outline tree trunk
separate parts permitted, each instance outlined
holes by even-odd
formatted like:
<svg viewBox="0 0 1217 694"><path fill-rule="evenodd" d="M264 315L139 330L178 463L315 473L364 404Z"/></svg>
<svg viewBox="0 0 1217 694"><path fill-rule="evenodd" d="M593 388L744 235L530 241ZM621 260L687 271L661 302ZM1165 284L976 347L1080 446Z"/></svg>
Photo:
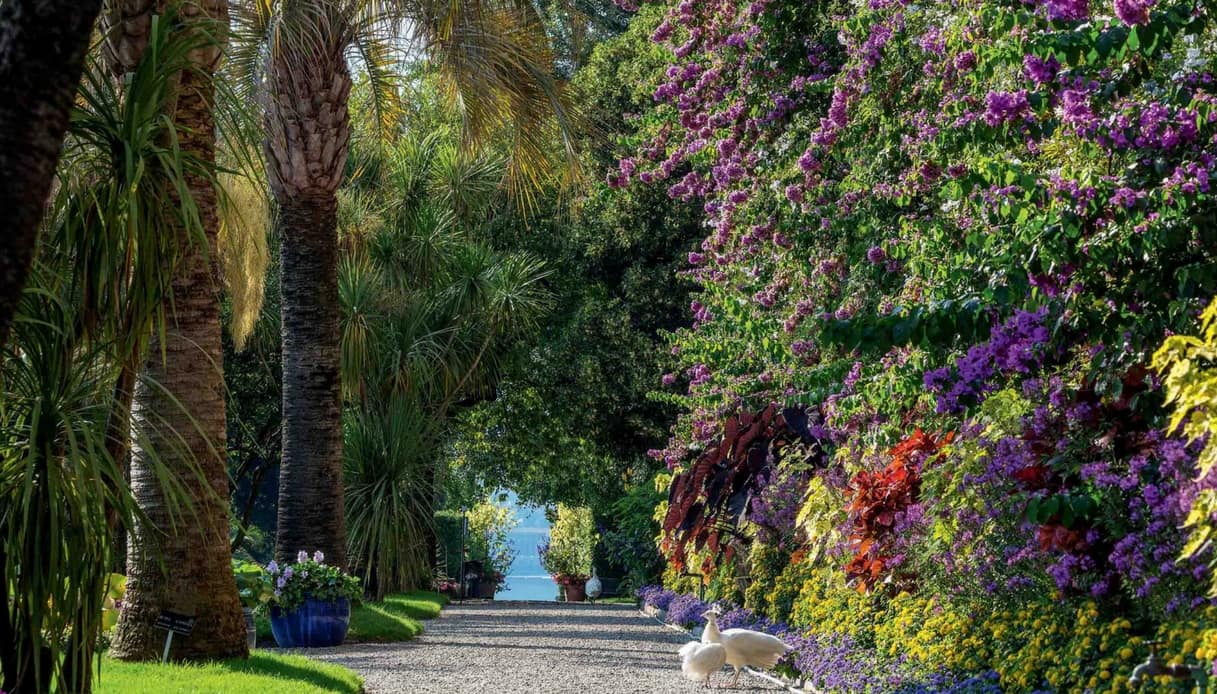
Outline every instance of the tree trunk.
<svg viewBox="0 0 1217 694"><path fill-rule="evenodd" d="M106 431L107 449L111 458L122 466L125 482L130 485L130 468L129 464L131 415L139 361L134 359L121 367L115 386L113 399L108 416ZM112 509L107 513L113 544L113 561L112 572L126 574L127 530L120 521L117 512Z"/></svg>
<svg viewBox="0 0 1217 694"><path fill-rule="evenodd" d="M299 551L323 551L329 563L346 569L346 544L343 479L340 356L340 307L337 288L337 190L342 180L351 135L348 108L351 82L344 51L348 8L338 3L312 2L293 5L291 15L280 20L280 33L269 50L267 88L263 95L267 136L264 149L270 186L278 203L281 246L281 318L283 382L283 426L276 550L278 560L293 560ZM299 34L294 39L285 37L290 31Z"/></svg>
<svg viewBox="0 0 1217 694"><path fill-rule="evenodd" d="M3 346L34 255L37 233L51 187L94 24L101 6L101 0L6 0L0 7L0 208L3 212L5 229L0 235L0 348Z"/></svg>
<svg viewBox="0 0 1217 694"><path fill-rule="evenodd" d="M283 448L280 477L276 556L281 561L293 561L299 551L322 550L328 564L346 567L346 543L343 488L340 357L340 308L337 284L337 199L332 192L320 191L280 199L279 224L282 239L281 256L283 395Z"/></svg>
<svg viewBox="0 0 1217 694"><path fill-rule="evenodd" d="M183 257L173 282L170 324L152 346L145 373L136 386L132 417L131 488L148 522L137 524L129 541L127 594L111 653L119 659L138 660L159 658L165 634L152 625L162 609L197 617L192 635L173 639L173 659L206 659L248 656L248 649L241 607L231 566L224 392L218 274L214 264L218 226L216 194L207 176L191 176L188 182L203 225L206 246L179 228ZM181 147L203 162L214 164L215 148L212 75L220 53L218 46L197 56L199 69L182 74L175 115ZM156 462L172 469L192 506L185 508L166 497L164 488L154 472ZM221 0L182 5L183 16L196 12L227 26L227 2Z"/></svg>

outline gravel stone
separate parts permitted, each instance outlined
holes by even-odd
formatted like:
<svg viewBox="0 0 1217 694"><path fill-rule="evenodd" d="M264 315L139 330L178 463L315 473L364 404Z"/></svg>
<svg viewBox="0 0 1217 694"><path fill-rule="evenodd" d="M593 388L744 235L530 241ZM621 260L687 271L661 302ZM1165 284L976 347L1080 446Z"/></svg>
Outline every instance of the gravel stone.
<svg viewBox="0 0 1217 694"><path fill-rule="evenodd" d="M469 692L504 694L631 694L706 691L681 675L677 650L686 638L639 614L633 606L496 601L448 605L439 618L425 623L425 633L414 642L391 644L350 644L334 649L309 650L308 656L348 666L365 678L367 694L453 694ZM783 691L780 687L743 674L736 691ZM729 682L729 669L714 679L719 686Z"/></svg>

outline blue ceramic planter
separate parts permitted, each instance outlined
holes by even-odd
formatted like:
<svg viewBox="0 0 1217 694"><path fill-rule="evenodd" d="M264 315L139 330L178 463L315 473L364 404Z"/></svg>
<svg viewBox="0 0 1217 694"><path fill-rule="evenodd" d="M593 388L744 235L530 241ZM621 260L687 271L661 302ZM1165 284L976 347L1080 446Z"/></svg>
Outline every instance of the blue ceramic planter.
<svg viewBox="0 0 1217 694"><path fill-rule="evenodd" d="M337 646L343 642L349 627L350 613L350 602L346 599L331 601L320 601L309 598L292 612L282 612L276 606L271 609L270 618L272 633L280 648L304 648Z"/></svg>

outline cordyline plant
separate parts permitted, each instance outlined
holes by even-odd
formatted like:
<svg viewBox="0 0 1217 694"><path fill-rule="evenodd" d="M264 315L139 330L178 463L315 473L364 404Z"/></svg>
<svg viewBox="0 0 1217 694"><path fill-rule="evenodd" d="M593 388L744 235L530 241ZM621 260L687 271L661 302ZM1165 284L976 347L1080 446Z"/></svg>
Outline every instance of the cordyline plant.
<svg viewBox="0 0 1217 694"><path fill-rule="evenodd" d="M742 413L734 415L726 421L721 439L706 449L688 469L675 475L669 488L668 507L662 526L663 537L661 547L676 570L684 570L691 552L707 552L702 562L703 573L720 560L729 561L737 550L730 540L739 537L738 527L751 495L756 491L758 476L770 469L784 450L795 444L815 445L815 441L808 429L808 413L795 407L780 411L772 404L756 415Z"/></svg>

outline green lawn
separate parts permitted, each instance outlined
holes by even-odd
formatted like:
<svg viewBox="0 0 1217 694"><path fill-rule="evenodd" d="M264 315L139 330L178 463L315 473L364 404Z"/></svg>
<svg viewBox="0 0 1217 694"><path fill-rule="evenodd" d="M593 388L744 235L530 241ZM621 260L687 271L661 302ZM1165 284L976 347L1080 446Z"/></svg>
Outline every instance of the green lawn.
<svg viewBox="0 0 1217 694"><path fill-rule="evenodd" d="M428 620L438 617L443 606L447 605L449 601L447 597L436 593L423 591L417 591L406 593L386 596L385 604L408 615L417 619Z"/></svg>
<svg viewBox="0 0 1217 694"><path fill-rule="evenodd" d="M350 628L347 638L347 642L390 642L410 640L422 633L423 627L420 620L432 619L438 616L442 607L448 602L447 598L432 592L418 591L388 596L383 603L366 602L352 609ZM259 640L273 646L273 640L268 619L260 616L257 621Z"/></svg>
<svg viewBox="0 0 1217 694"><path fill-rule="evenodd" d="M364 641L389 642L411 640L423 632L423 626L420 620L432 619L438 616L447 599L439 594L421 591L387 596L383 603L366 602L352 610L348 641Z"/></svg>
<svg viewBox="0 0 1217 694"><path fill-rule="evenodd" d="M255 651L248 660L221 661L205 664L124 663L108 659L103 661L100 678L93 689L96 694L138 694L146 692L157 694L359 694L362 690L362 680L352 671L341 666L323 663L296 655L275 654L265 651Z"/></svg>

